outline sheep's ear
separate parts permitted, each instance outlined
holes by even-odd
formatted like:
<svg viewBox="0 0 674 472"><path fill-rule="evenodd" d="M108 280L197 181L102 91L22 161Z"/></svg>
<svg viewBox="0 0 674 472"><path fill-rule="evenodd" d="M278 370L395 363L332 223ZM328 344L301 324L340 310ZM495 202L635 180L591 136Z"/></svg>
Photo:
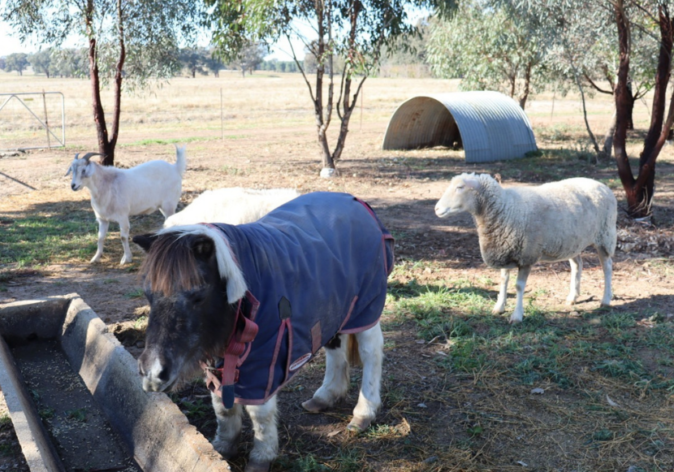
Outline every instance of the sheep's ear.
<svg viewBox="0 0 674 472"><path fill-rule="evenodd" d="M133 236L132 241L138 245L147 253L158 236L156 233L148 233L148 234Z"/></svg>
<svg viewBox="0 0 674 472"><path fill-rule="evenodd" d="M192 244L192 249L195 255L199 259L204 260L208 260L213 254L215 250L214 244L213 240L208 237L204 236L197 236Z"/></svg>
<svg viewBox="0 0 674 472"><path fill-rule="evenodd" d="M463 177L463 181L466 186L473 189L479 189L480 185L481 185L479 179L478 179L473 175L467 175Z"/></svg>

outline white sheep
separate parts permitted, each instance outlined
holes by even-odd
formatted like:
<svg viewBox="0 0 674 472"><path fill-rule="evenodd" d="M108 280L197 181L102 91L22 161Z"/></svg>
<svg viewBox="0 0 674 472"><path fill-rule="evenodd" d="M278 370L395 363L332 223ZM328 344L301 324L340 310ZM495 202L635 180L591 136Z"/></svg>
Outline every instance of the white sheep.
<svg viewBox="0 0 674 472"><path fill-rule="evenodd" d="M611 301L612 258L616 245L617 202L615 196L608 187L594 180L585 178L574 178L533 187L502 188L490 175L463 174L453 178L449 186L435 207L436 215L441 218L467 210L473 217L478 231L481 254L485 263L491 267L501 269L501 287L493 312L497 314L505 311L509 273L510 269L518 268L516 288L517 292L516 308L510 319L511 323L523 321L523 292L532 265L539 261L550 262L568 259L571 265L571 290L566 302L573 305L579 297L582 266L581 252L591 244L596 248L604 273L605 285L601 306L608 306Z"/></svg>
<svg viewBox="0 0 674 472"><path fill-rule="evenodd" d="M165 228L180 225L196 224L202 222L214 222L232 224L236 225L253 222L257 220L279 206L301 195L294 189L281 188L277 189L252 189L236 187L237 188L224 188L206 191L201 194L189 205L182 210L166 219L164 223Z"/></svg>
<svg viewBox="0 0 674 472"><path fill-rule="evenodd" d="M176 147L176 164L171 164L162 160L156 160L144 163L130 169L122 169L105 166L90 161L90 157L101 154L88 153L79 159L77 153L66 174L72 173L71 189L76 192L85 186L90 190L91 202L99 227L97 251L90 263L99 261L103 252L103 246L110 220L119 224L122 243L124 251L120 264L131 262L132 254L129 245L130 216L151 213L159 209L165 218L174 214L182 189L182 178L186 169L185 147Z"/></svg>

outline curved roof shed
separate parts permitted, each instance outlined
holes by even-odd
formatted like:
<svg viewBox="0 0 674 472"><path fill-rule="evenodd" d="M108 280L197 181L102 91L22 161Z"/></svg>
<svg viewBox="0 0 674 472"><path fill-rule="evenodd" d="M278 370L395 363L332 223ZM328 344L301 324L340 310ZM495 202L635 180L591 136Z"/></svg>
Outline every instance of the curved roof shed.
<svg viewBox="0 0 674 472"><path fill-rule="evenodd" d="M396 150L416 149L441 145L450 147L455 146L464 147L466 162L485 162L523 157L526 152L537 150L533 132L527 116L514 100L498 92L488 91L474 91L416 96L401 104L393 115L389 123L382 146L384 150Z"/></svg>

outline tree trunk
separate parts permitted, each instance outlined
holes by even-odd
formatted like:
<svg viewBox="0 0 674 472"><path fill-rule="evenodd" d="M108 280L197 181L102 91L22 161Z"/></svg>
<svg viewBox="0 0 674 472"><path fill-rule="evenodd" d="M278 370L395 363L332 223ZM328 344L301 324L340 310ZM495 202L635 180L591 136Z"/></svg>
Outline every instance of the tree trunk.
<svg viewBox="0 0 674 472"><path fill-rule="evenodd" d="M525 108L529 93L530 93L530 86L531 78L532 64L531 62L527 64L524 81L525 80L523 93L520 97L519 102L520 107L524 110Z"/></svg>
<svg viewBox="0 0 674 472"><path fill-rule="evenodd" d="M613 137L615 132L616 124L616 114L614 113L611 126L607 131L604 137L604 142L603 147L604 157L609 160L612 156L613 142Z"/></svg>
<svg viewBox="0 0 674 472"><path fill-rule="evenodd" d="M628 113L627 120L627 130L634 130L633 112L635 103L635 98L632 90L631 79L628 83L627 92L627 108L628 106L627 113Z"/></svg>
<svg viewBox="0 0 674 472"><path fill-rule="evenodd" d="M619 175L626 194L628 215L636 218L649 216L654 191L655 163L674 120L674 94L671 100L667 121L663 121L666 102L666 91L671 72L673 40L673 25L666 6L660 5L658 10L660 37L660 49L655 84L650 126L644 142L644 147L640 156L638 177L635 179L629 163L625 145L627 127L629 123L630 102L631 94L628 88L629 72L629 27L624 8L624 0L618 0L615 4L616 21L618 28L620 58L616 91L616 128L614 136L614 148Z"/></svg>
<svg viewBox="0 0 674 472"><path fill-rule="evenodd" d="M88 0L86 10L86 30L89 44L88 49L89 68L92 91L92 103L94 119L96 125L99 153L103 155L105 160L114 163L114 147L110 149L107 127L105 119L105 114L102 105L100 93L100 88L99 71L97 62L96 41L94 34L92 25L94 12L93 0Z"/></svg>
<svg viewBox="0 0 674 472"><path fill-rule="evenodd" d="M595 150L596 160L598 163L601 153L598 144L589 124L587 116L586 105L584 90L581 83L577 71L575 74L575 80L581 96L582 106L584 120L589 137L593 146Z"/></svg>
<svg viewBox="0 0 674 472"><path fill-rule="evenodd" d="M122 21L121 0L117 0L118 30L118 38L120 50L116 68L114 83L114 103L112 123L112 130L109 142L109 153L106 153L105 157L102 161L102 165L114 165L114 154L119 133L119 129L121 109L121 98L123 75L123 68L125 60L125 48L124 33Z"/></svg>

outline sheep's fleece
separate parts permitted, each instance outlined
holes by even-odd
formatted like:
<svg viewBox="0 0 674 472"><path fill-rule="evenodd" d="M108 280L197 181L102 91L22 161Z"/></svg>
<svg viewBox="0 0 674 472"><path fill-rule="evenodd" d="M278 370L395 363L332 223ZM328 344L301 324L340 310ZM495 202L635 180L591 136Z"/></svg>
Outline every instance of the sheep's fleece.
<svg viewBox="0 0 674 472"><path fill-rule="evenodd" d="M612 297L611 286L612 262L616 241L617 202L611 190L602 183L586 178L574 178L533 187L513 187L505 189L489 175L462 174L453 178L449 186L435 207L436 214L441 218L464 211L471 212L477 227L482 258L491 267L502 269L502 281L500 293L493 313L505 312L506 292L510 269L518 268L517 289L517 304L510 322L522 321L523 311L522 295L531 266L538 261L557 261L569 259L572 271L571 290L567 302L571 304L576 302L580 294L580 281L582 269L581 252L591 244L596 248L604 271L605 289L601 304L609 305Z"/></svg>
<svg viewBox="0 0 674 472"><path fill-rule="evenodd" d="M205 222L214 222L238 225L256 221L277 207L299 196L299 192L293 189L286 188L268 189L255 189L236 187L234 188L222 188L214 190L208 190L199 195L192 203L179 212L167 218L164 224L165 228L181 225L194 224Z"/></svg>

